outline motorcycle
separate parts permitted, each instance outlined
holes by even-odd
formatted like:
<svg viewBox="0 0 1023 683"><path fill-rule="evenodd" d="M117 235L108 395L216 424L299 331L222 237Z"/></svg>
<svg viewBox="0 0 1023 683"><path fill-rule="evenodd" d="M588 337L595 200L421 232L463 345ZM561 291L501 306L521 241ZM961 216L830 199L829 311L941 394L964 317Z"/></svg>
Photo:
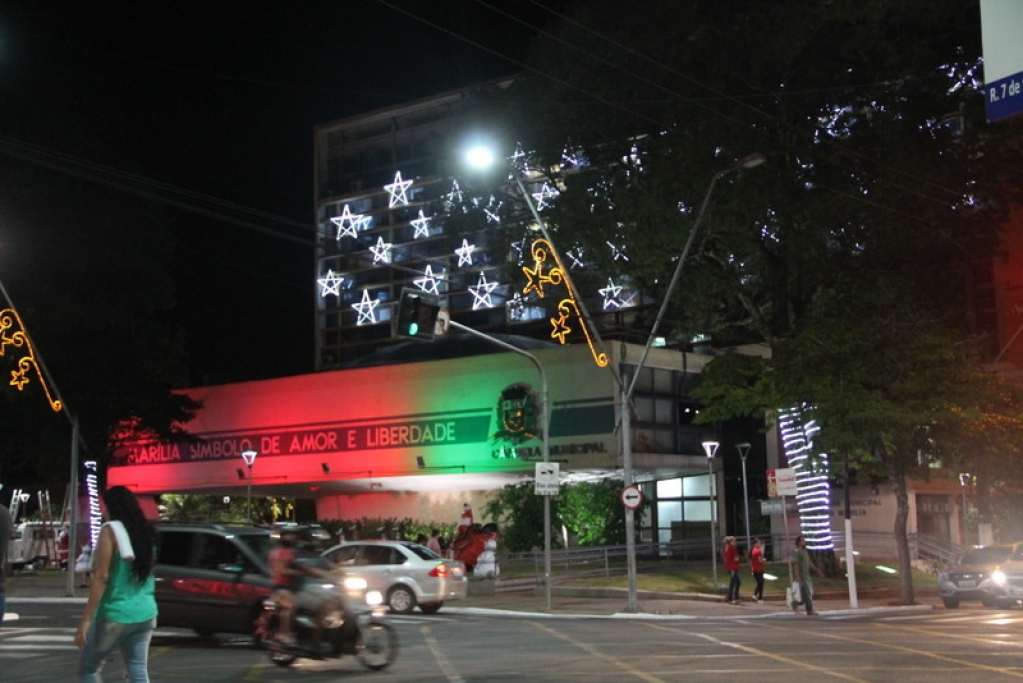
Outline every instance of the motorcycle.
<svg viewBox="0 0 1023 683"><path fill-rule="evenodd" d="M336 582L319 580L297 592L291 620L295 644L284 643L277 639L281 608L272 595L264 601L262 612L257 620L255 634L257 644L266 650L271 661L282 667L291 666L299 657L320 660L353 655L370 670L383 670L396 659L398 651L398 639L393 627L384 622L383 597L378 591L366 591L366 581L358 577L348 577ZM318 625L320 629L320 639L315 638Z"/></svg>

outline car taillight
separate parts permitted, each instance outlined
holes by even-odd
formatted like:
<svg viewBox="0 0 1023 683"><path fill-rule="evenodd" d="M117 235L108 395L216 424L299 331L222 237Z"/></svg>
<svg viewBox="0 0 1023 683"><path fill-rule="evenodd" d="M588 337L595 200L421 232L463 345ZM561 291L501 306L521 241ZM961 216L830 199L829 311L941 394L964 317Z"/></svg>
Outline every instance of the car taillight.
<svg viewBox="0 0 1023 683"><path fill-rule="evenodd" d="M440 563L433 568L429 573L429 576L437 578L450 578L450 569L446 563Z"/></svg>

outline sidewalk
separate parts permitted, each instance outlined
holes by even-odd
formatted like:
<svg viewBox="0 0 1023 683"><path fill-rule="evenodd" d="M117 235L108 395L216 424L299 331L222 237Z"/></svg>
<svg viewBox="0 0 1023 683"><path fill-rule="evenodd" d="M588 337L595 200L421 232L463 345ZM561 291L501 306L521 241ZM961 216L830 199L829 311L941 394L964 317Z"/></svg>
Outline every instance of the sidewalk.
<svg viewBox="0 0 1023 683"><path fill-rule="evenodd" d="M587 615L591 616L758 617L772 615L806 616L802 611L795 615L784 601L784 593L768 588L765 602L754 603L748 596L740 606L726 603L723 596L691 593L687 594L637 591L637 610L631 613L628 608L628 594L625 589L593 588L565 585L552 585L549 611L545 592L531 580L499 581L493 595L471 595L464 600L447 603L443 611L502 612L512 614L556 616ZM847 594L843 592L821 592L814 598L815 610L822 615L860 613L883 610L932 610L938 605L935 591L918 588L915 592L918 605L898 606L898 594L890 592L858 595L858 609L852 610ZM61 599L85 601L87 589L75 587L73 599L67 595L66 573L50 572L23 572L7 578L6 588L8 605L15 605L20 601L39 599Z"/></svg>

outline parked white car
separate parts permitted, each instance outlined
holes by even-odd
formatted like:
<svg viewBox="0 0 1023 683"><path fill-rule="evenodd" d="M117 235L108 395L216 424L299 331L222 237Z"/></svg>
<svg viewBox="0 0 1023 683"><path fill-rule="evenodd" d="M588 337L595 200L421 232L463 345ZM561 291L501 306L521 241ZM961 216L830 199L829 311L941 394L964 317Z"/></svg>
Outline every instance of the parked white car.
<svg viewBox="0 0 1023 683"><path fill-rule="evenodd" d="M468 592L468 581L464 564L456 560L446 559L420 544L402 541L365 540L345 542L321 553L340 571L365 578L370 590L379 590L384 597L384 601L392 612L408 613L418 606L426 614L438 612L445 602L465 598Z"/></svg>

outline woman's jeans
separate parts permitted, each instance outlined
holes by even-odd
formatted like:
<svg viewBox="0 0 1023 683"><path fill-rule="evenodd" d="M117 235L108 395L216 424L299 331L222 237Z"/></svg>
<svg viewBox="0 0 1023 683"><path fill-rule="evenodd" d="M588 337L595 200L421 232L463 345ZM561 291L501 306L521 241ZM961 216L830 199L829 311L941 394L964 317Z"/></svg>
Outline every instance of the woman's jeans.
<svg viewBox="0 0 1023 683"><path fill-rule="evenodd" d="M740 579L739 570L729 572L730 576L727 598L728 602L739 601L739 592L741 580Z"/></svg>
<svg viewBox="0 0 1023 683"><path fill-rule="evenodd" d="M100 670L105 660L117 649L121 654L126 672L126 680L132 683L149 683L147 668L149 644L156 624L156 618L142 622L125 624L102 620L94 620L90 626L85 647L81 650L78 667L78 680L84 683L101 683Z"/></svg>

